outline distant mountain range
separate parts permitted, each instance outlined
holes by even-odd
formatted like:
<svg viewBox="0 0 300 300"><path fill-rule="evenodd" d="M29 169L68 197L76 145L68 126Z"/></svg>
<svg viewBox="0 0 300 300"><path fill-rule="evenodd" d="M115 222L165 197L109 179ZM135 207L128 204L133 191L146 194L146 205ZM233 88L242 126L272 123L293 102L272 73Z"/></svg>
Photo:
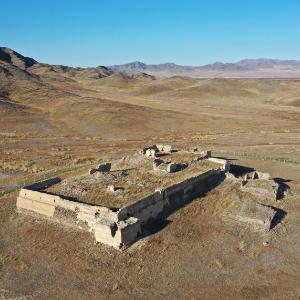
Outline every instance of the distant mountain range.
<svg viewBox="0 0 300 300"><path fill-rule="evenodd" d="M20 54L9 48L4 47L0 47L0 71L7 73L9 66L13 66L28 73L38 75L46 73L50 76L57 74L70 78L97 79L113 75L111 74L121 73L135 77L137 76L154 80L153 76L158 77L183 76L198 78L215 78L213 77L224 78L300 78L300 61L294 60L288 60L268 59L264 58L258 59L246 59L233 63L226 63L218 62L201 66L185 66L172 63L154 64L147 64L137 61L126 64L119 65L103 66L84 68L77 68L59 65L52 65L38 62L34 59Z"/></svg>
<svg viewBox="0 0 300 300"><path fill-rule="evenodd" d="M133 74L142 72L157 76L172 76L176 75L196 77L201 78L222 77L245 78L249 77L252 78L296 78L300 77L300 61L294 60L283 60L262 58L260 59L246 59L233 63L226 63L218 62L201 66L183 66L172 63L154 64L146 64L138 61L126 64L108 66L108 68L118 71Z"/></svg>

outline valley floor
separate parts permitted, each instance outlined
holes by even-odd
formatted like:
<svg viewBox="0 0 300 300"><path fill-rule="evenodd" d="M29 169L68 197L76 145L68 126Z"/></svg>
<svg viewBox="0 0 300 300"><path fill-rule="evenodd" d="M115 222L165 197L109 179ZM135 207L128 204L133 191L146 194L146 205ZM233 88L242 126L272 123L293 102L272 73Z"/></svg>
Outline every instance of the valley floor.
<svg viewBox="0 0 300 300"><path fill-rule="evenodd" d="M0 299L172 299L176 298L227 299L298 299L300 295L300 131L299 82L263 80L197 80L185 78L173 78L153 80L134 80L115 75L95 80L62 78L52 81L52 71L40 75L44 84L40 87L17 81L15 87L0 105ZM18 189L26 184L45 178L62 175L66 177L78 176L96 164L134 153L146 146L158 143L166 143L178 148L189 149L194 146L211 149L216 156L232 159L234 163L253 167L285 181L294 193L277 204L285 213L284 217L269 235L263 235L241 226L224 221L222 214L230 198L234 199L236 192L235 187L225 182L202 198L197 199L174 213L144 238L123 253L102 245L94 245L93 236L43 220L17 213L15 208Z"/></svg>

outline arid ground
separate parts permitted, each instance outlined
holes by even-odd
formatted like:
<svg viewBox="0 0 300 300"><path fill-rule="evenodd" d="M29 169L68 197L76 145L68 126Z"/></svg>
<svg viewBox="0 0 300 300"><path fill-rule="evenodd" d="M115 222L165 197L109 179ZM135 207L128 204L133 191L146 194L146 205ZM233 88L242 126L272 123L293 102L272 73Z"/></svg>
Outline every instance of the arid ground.
<svg viewBox="0 0 300 300"><path fill-rule="evenodd" d="M13 63L6 60L0 63L0 286L0 299L183 299L300 299L300 81L252 79L196 79L177 77L155 79L145 74L130 76L103 68L77 69L39 64L23 65L17 61ZM18 189L28 183L54 176L75 175L100 162L136 153L141 147L160 142L187 149L196 146L212 150L216 155L232 159L232 163L254 167L284 181L291 187L291 194L276 204L285 214L270 234L262 234L241 225L224 220L223 211L240 196L238 188L225 182L202 198L195 200L149 230L149 235L123 252L101 245L94 245L93 235L15 212Z"/></svg>

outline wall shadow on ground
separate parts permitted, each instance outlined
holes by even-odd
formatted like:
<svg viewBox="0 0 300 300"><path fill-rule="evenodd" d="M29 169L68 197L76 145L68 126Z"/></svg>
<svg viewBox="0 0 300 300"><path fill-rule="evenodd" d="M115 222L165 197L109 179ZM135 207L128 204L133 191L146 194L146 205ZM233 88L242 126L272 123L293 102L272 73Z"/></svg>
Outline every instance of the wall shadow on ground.
<svg viewBox="0 0 300 300"><path fill-rule="evenodd" d="M139 238L140 240L150 235L155 234L169 225L173 222L167 218L171 217L170 216L178 210L186 206L190 203L196 199L200 200L205 197L208 193L224 181L226 177L224 173L220 174L213 179L215 180L207 180L202 187L195 190L195 192L191 193L189 197L185 196L183 191L179 192L173 199L169 199L169 205L164 208L163 212L156 217L150 220L145 224L141 225L142 232Z"/></svg>

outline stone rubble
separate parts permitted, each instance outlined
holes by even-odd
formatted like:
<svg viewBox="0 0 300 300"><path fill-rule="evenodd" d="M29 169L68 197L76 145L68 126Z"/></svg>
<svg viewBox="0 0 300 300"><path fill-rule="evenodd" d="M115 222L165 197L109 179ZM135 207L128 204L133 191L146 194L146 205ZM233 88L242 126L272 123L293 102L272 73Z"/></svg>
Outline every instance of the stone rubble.
<svg viewBox="0 0 300 300"><path fill-rule="evenodd" d="M166 153L171 153L172 151L172 147L171 145L167 145L160 144L156 145L156 146L159 152Z"/></svg>
<svg viewBox="0 0 300 300"><path fill-rule="evenodd" d="M257 179L270 180L271 178L270 174L269 173L265 173L257 171L253 171L253 172L248 173L244 175L243 179L245 180L252 179Z"/></svg>
<svg viewBox="0 0 300 300"><path fill-rule="evenodd" d="M196 160L200 160L207 159L211 157L212 157L211 151L205 151L201 152L199 156L198 156Z"/></svg>
<svg viewBox="0 0 300 300"><path fill-rule="evenodd" d="M167 165L167 171L168 173L172 173L180 171L188 167L188 164L182 163L178 163L174 162Z"/></svg>
<svg viewBox="0 0 300 300"><path fill-rule="evenodd" d="M232 218L232 219L239 222L244 223L250 226L255 230L266 232L270 231L273 220L276 214L276 210L269 206L264 205L259 203L256 203L245 201L239 210L228 215Z"/></svg>
<svg viewBox="0 0 300 300"><path fill-rule="evenodd" d="M113 193L117 190L115 186L113 185L108 185L107 187L107 191Z"/></svg>
<svg viewBox="0 0 300 300"><path fill-rule="evenodd" d="M158 153L167 154L171 153L173 150L171 145L157 144L159 145L154 145L144 148L141 150L141 154L143 154L147 156L148 157L156 157L156 156Z"/></svg>
<svg viewBox="0 0 300 300"><path fill-rule="evenodd" d="M145 154L147 157L151 157L155 158L156 156L157 151L153 149L147 149L145 153Z"/></svg>

